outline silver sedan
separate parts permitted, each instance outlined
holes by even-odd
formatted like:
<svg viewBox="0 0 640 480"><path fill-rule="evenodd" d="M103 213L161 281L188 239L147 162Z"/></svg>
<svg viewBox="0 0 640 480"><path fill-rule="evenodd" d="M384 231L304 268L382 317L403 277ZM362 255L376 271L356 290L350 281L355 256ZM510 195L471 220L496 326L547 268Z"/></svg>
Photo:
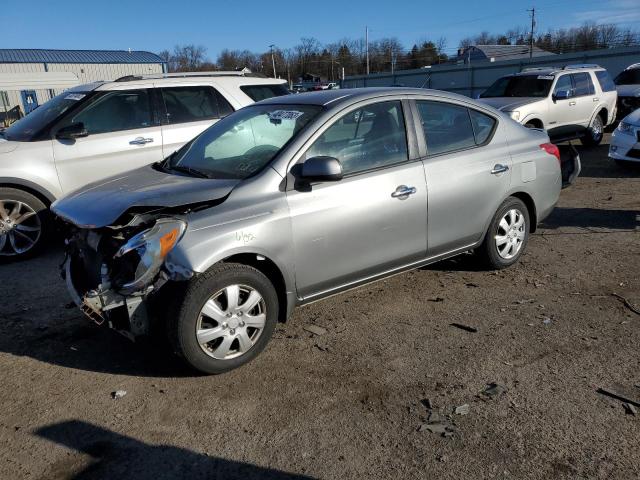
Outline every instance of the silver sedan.
<svg viewBox="0 0 640 480"><path fill-rule="evenodd" d="M245 108L220 121L162 162L92 185L55 203L53 211L69 224L68 254L63 273L74 300L88 316L134 336L147 334L156 325L166 328L176 353L201 372L220 373L249 362L265 347L277 322L287 320L293 308L384 277L473 250L492 268L509 267L523 255L531 232L555 207L562 184L559 150L543 131L525 128L493 108L461 96L438 91L394 88L378 89L330 90L267 100Z"/></svg>

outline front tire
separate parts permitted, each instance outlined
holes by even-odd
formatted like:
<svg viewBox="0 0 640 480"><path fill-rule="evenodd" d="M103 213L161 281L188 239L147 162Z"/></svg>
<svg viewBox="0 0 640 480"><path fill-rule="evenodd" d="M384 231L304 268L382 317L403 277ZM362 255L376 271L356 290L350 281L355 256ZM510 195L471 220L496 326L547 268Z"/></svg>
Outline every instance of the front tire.
<svg viewBox="0 0 640 480"><path fill-rule="evenodd" d="M498 209L492 220L484 240L478 251L480 256L488 267L494 269L502 269L512 265L518 261L527 246L530 228L530 219L527 207L520 199L513 197L508 197Z"/></svg>
<svg viewBox="0 0 640 480"><path fill-rule="evenodd" d="M602 119L600 115L597 115L594 119L590 127L588 128L585 136L581 138L581 143L586 146L594 147L599 145L603 138L603 134L604 128Z"/></svg>
<svg viewBox="0 0 640 480"><path fill-rule="evenodd" d="M245 265L233 263L223 263L215 266L194 280L188 285L176 312L168 320L167 325L169 336L175 352L180 356L193 368L207 374L220 374L241 366L252 360L263 350L270 339L278 319L279 304L276 290L267 277L255 268Z"/></svg>
<svg viewBox="0 0 640 480"><path fill-rule="evenodd" d="M30 193L14 188L0 188L0 260L21 260L36 255L48 241L52 231L51 217L47 206L39 199Z"/></svg>

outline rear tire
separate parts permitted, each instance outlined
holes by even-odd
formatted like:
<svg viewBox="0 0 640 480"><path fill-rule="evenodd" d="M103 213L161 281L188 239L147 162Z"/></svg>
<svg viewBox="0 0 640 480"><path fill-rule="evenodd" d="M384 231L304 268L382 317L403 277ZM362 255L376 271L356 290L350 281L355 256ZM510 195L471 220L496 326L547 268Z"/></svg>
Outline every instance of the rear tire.
<svg viewBox="0 0 640 480"><path fill-rule="evenodd" d="M36 255L47 244L53 229L50 212L45 204L38 197L19 189L2 187L0 191L0 261L22 260Z"/></svg>
<svg viewBox="0 0 640 480"><path fill-rule="evenodd" d="M477 252L487 267L494 269L502 269L510 266L517 262L525 250L529 239L530 219L527 207L520 199L513 197L508 197L501 205L496 212L491 222L482 245L478 248Z"/></svg>
<svg viewBox="0 0 640 480"><path fill-rule="evenodd" d="M182 299L167 320L168 335L174 350L181 357L193 368L207 374L220 374L239 367L254 359L265 347L269 341L277 323L279 304L276 290L267 277L255 268L245 265L233 263L220 263L191 281L186 288Z"/></svg>
<svg viewBox="0 0 640 480"><path fill-rule="evenodd" d="M602 118L598 113L594 119L591 125L587 130L586 134L580 139L583 146L588 146L593 147L598 146L601 142L603 138L603 134L604 128Z"/></svg>

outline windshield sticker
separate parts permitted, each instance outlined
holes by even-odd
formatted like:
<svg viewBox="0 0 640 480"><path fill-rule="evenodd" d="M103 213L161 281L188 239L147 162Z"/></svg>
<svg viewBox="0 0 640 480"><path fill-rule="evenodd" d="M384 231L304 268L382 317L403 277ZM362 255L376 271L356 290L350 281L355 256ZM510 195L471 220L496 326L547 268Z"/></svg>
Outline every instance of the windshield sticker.
<svg viewBox="0 0 640 480"><path fill-rule="evenodd" d="M304 114L303 112L290 110L276 110L267 114L271 120L296 120Z"/></svg>
<svg viewBox="0 0 640 480"><path fill-rule="evenodd" d="M554 78L554 76L544 75L539 75L537 78L537 79L542 80L553 80Z"/></svg>
<svg viewBox="0 0 640 480"><path fill-rule="evenodd" d="M71 100L78 101L82 99L87 95L83 94L69 94L65 96L66 101L67 100Z"/></svg>

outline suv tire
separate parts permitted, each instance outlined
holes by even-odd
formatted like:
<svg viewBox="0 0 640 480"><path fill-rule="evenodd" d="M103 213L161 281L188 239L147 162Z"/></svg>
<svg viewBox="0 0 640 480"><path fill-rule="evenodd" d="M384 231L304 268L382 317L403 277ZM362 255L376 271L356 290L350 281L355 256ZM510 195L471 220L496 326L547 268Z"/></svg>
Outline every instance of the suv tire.
<svg viewBox="0 0 640 480"><path fill-rule="evenodd" d="M167 329L174 351L192 367L206 374L219 374L234 369L251 361L263 350L269 341L277 323L279 307L277 293L273 285L265 275L253 267L235 263L222 263L216 265L203 274L197 277L188 284L181 300L167 320Z"/></svg>
<svg viewBox="0 0 640 480"><path fill-rule="evenodd" d="M589 146L593 147L598 146L601 142L603 138L603 134L604 128L602 118L599 113L593 120L590 127L587 130L585 134L581 139L581 143L585 146Z"/></svg>
<svg viewBox="0 0 640 480"><path fill-rule="evenodd" d="M33 256L39 252L47 242L53 230L50 213L46 205L38 197L19 189L1 187L0 192L0 260L21 260Z"/></svg>
<svg viewBox="0 0 640 480"><path fill-rule="evenodd" d="M530 219L527 207L519 198L509 197L499 207L490 224L484 240L477 252L485 264L491 269L503 269L517 262L527 246L530 228Z"/></svg>

